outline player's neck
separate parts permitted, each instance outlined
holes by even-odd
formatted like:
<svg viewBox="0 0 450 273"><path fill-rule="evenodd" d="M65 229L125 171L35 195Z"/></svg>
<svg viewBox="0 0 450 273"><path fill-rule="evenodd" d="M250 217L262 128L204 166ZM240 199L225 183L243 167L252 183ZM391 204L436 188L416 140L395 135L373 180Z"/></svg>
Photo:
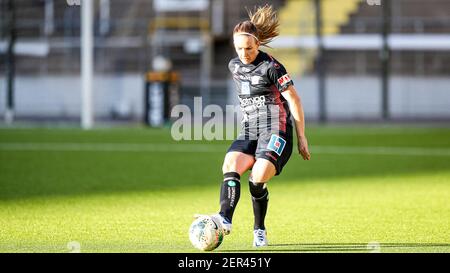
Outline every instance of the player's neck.
<svg viewBox="0 0 450 273"><path fill-rule="evenodd" d="M254 60L251 62L247 64L242 63L245 65L258 65L259 61L259 60L261 57L263 52L259 50L258 51L258 52Z"/></svg>
<svg viewBox="0 0 450 273"><path fill-rule="evenodd" d="M250 63L254 65L257 64L258 61L260 56L261 56L261 52L259 49L258 52L255 58L255 59Z"/></svg>

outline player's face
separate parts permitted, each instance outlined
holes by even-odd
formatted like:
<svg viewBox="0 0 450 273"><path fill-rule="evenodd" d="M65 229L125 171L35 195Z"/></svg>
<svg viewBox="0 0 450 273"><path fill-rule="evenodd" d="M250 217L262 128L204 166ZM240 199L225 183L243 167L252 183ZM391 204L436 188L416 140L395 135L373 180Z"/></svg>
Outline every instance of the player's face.
<svg viewBox="0 0 450 273"><path fill-rule="evenodd" d="M241 62L245 64L249 64L253 62L258 54L259 44L254 37L247 35L234 35L234 43L235 49Z"/></svg>

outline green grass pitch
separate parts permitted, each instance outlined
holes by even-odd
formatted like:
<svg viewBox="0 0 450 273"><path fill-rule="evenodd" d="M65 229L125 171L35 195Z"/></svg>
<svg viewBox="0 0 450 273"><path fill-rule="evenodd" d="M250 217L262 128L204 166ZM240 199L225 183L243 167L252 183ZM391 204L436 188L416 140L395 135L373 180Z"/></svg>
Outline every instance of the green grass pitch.
<svg viewBox="0 0 450 273"><path fill-rule="evenodd" d="M74 129L5 129L0 129L0 252L199 252L191 246L188 237L188 229L194 213L215 213L219 206L219 186L221 182L221 164L230 141L172 141L169 129L122 128L85 131ZM315 126L307 129L312 159L309 163L294 153L281 175L269 182L270 198L266 222L270 246L262 249L251 248L253 216L246 174L242 179L241 199L235 213L233 231L215 252L372 252L450 252L450 129L428 128L363 126L359 127L341 126L327 127Z"/></svg>

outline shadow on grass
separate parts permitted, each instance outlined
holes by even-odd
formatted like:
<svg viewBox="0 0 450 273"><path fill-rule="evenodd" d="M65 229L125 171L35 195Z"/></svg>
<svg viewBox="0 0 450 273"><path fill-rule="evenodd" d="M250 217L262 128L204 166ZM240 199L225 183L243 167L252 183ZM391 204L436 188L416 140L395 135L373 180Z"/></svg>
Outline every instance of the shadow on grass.
<svg viewBox="0 0 450 273"><path fill-rule="evenodd" d="M437 248L443 248L442 250L446 252L450 252L450 243L382 243L376 244L372 243L366 244L368 243L294 243L290 244L272 244L264 248L256 248L251 250L247 249L243 250L220 250L217 252L366 252L376 252L374 253L382 252L405 251L412 250L415 252L431 250Z"/></svg>

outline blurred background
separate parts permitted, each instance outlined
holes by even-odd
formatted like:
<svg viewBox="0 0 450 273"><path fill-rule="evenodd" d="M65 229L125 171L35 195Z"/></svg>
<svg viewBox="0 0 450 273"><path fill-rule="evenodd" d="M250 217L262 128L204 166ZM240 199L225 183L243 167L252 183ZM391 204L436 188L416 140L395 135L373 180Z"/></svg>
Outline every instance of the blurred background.
<svg viewBox="0 0 450 273"><path fill-rule="evenodd" d="M84 16L79 0L0 0L0 112L2 124L18 121L37 122L79 122L83 112L93 120L84 127L91 127L95 122L150 123L149 111L155 108L167 117L172 105L182 103L192 107L194 96L201 96L204 104L216 104L223 106L237 102L227 65L235 55L231 40L233 27L240 21L247 19L246 8L263 5L268 1L244 0L102 0L89 1L92 35L88 32L86 37L92 38L92 46L85 44L92 54L92 76L85 87L82 83L82 21L88 17L89 11ZM272 44L272 49L263 48L284 64L291 75L302 98L307 120L323 122L342 121L402 121L449 122L450 116L450 2L445 0L276 0L270 2L279 12L281 34ZM158 97L151 84L159 84L159 94L171 94L161 103L149 102L149 97ZM91 84L91 88L83 102L82 90ZM170 71L169 77L159 73ZM161 124L157 119L152 125Z"/></svg>
<svg viewBox="0 0 450 273"><path fill-rule="evenodd" d="M202 106L239 104L227 63L236 55L231 41L233 26L247 18L247 10L269 1L249 0L0 0L0 252L194 252L186 233L195 213L211 213L217 210L223 158L232 140L177 142L170 128L170 113L174 105L184 104L191 108L201 99ZM268 48L263 48L286 66L303 101L312 160L306 162L295 152L281 174L270 182L271 203L267 220L271 237L268 252L368 252L378 245L377 252L450 252L450 57L450 0L275 0L268 2L278 11L281 33ZM251 200L247 191L241 198L232 236L226 238L219 251L255 251L251 246L253 221ZM240 180L248 181L248 172Z"/></svg>

